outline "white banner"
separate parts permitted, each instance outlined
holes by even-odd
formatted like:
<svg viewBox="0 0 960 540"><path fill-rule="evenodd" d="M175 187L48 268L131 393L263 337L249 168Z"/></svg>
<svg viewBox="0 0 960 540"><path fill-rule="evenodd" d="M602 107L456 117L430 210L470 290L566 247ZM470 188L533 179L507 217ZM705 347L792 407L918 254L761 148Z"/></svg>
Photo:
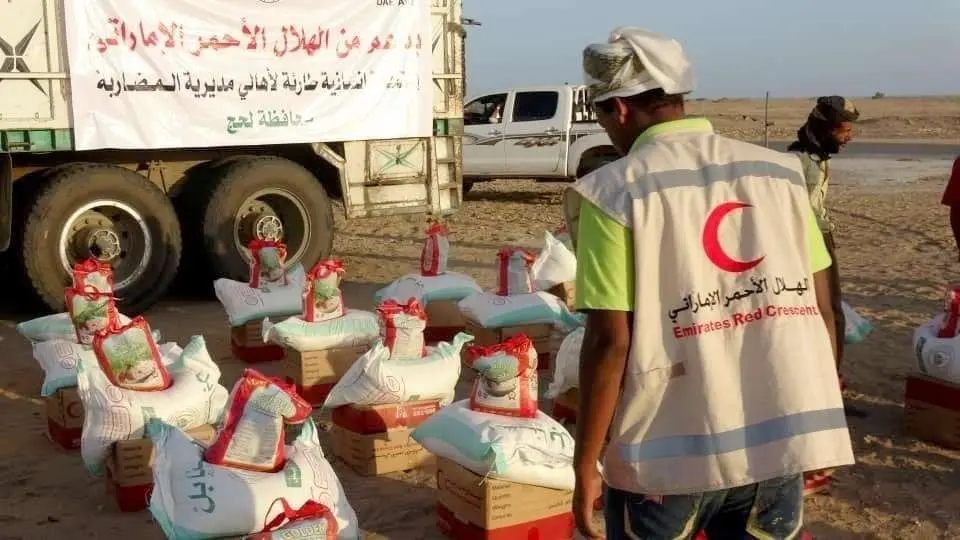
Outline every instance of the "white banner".
<svg viewBox="0 0 960 540"><path fill-rule="evenodd" d="M65 4L75 144L78 150L106 148L130 149L258 145L431 136L432 130L432 61L430 3L424 0L69 0Z"/></svg>

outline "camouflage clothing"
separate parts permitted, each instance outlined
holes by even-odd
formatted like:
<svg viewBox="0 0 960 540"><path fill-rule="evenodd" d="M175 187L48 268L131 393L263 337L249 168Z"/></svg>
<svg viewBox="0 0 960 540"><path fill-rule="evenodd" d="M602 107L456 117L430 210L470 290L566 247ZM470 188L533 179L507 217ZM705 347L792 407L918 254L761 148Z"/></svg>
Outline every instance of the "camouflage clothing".
<svg viewBox="0 0 960 540"><path fill-rule="evenodd" d="M823 159L818 155L802 152L797 154L801 161L812 208L822 232L827 233L833 232L835 227L829 218L826 206L826 200L829 181L829 159Z"/></svg>

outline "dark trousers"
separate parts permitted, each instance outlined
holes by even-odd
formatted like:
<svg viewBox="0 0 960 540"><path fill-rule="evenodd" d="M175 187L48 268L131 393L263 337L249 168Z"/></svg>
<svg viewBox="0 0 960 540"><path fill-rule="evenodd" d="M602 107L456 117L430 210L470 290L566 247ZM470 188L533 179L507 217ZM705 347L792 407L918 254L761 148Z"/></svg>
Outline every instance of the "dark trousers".
<svg viewBox="0 0 960 540"><path fill-rule="evenodd" d="M827 250L833 262L828 272L830 295L830 301L835 317L835 329L837 345L837 356L836 360L838 373L842 364L844 348L846 322L842 307L842 296L838 263L836 252L836 245L832 233L826 232L823 234Z"/></svg>
<svg viewBox="0 0 960 540"><path fill-rule="evenodd" d="M741 487L692 495L671 495L656 499L607 487L604 502L607 540L641 539L646 540L691 539L702 529L709 540L740 540L760 538L792 539L801 537L803 510L802 479L799 474Z"/></svg>

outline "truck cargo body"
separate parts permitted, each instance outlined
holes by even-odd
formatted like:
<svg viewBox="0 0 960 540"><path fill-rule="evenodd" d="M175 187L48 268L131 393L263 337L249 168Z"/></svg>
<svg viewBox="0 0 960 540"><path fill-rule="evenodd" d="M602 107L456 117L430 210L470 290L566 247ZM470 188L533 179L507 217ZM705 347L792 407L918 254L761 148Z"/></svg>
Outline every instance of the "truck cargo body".
<svg viewBox="0 0 960 540"><path fill-rule="evenodd" d="M80 151L75 150L63 0L11 0L0 5L0 246L11 270L46 308L61 310L72 264L93 256L114 265L121 308L132 314L144 311L162 297L181 266L191 280L205 283L217 276L245 280L249 256L245 246L253 239L281 239L288 244L289 263L311 264L331 255L333 243L333 198L342 198L346 219L413 213L444 215L457 211L462 198L463 83L461 0L431 0L431 35L423 49L432 55L433 129L432 137L227 147Z"/></svg>

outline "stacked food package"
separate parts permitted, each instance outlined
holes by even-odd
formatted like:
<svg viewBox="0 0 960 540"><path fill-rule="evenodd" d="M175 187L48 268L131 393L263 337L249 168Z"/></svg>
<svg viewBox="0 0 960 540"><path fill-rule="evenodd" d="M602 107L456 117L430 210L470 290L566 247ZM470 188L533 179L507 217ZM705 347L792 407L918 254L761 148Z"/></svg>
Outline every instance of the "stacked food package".
<svg viewBox="0 0 960 540"><path fill-rule="evenodd" d="M169 538L215 538L248 535L293 534L297 531L309 530L320 538L358 538L359 533L356 515L346 498L342 486L320 447L316 426L310 416L313 407L297 394L292 386L248 368L234 386L215 437L210 446L197 445L178 427L167 422L152 420L148 432L156 448L156 461L153 472L155 486L150 499L150 511ZM293 444L285 445L285 425L303 425Z"/></svg>
<svg viewBox="0 0 960 540"><path fill-rule="evenodd" d="M425 240L421 253L419 273L407 274L376 293L375 300L378 304L388 300L405 301L410 298L415 298L424 306L427 317L425 336L428 343L447 341L464 329L464 322L456 303L469 296L481 292L480 288L471 277L447 270L450 251L450 245L447 228L435 222L427 231Z"/></svg>

